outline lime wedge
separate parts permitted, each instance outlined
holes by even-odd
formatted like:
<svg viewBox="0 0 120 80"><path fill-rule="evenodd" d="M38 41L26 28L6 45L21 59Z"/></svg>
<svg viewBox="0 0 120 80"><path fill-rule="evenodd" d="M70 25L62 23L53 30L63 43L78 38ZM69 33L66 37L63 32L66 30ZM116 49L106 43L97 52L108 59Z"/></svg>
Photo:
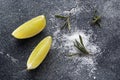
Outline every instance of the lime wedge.
<svg viewBox="0 0 120 80"><path fill-rule="evenodd" d="M42 62L45 58L50 49L52 42L52 37L50 36L48 36L44 38L35 48L32 52L28 59L27 64L27 70L29 70L37 68Z"/></svg>
<svg viewBox="0 0 120 80"><path fill-rule="evenodd" d="M24 39L32 37L38 34L39 33L45 28L46 24L46 20L44 15L39 15L41 16L38 16L26 22L20 26L15 30L12 32L12 36L13 36L18 39Z"/></svg>

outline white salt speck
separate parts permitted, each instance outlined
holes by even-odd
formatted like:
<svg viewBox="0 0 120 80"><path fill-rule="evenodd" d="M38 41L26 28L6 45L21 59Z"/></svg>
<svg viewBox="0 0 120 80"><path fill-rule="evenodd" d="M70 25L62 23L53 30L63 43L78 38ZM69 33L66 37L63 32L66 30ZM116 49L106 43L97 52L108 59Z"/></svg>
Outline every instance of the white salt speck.
<svg viewBox="0 0 120 80"><path fill-rule="evenodd" d="M1 52L0 53L2 55L5 53Z"/></svg>
<svg viewBox="0 0 120 80"><path fill-rule="evenodd" d="M18 9L18 11L21 11L21 9Z"/></svg>
<svg viewBox="0 0 120 80"><path fill-rule="evenodd" d="M95 75L93 78L94 79L96 79Z"/></svg>

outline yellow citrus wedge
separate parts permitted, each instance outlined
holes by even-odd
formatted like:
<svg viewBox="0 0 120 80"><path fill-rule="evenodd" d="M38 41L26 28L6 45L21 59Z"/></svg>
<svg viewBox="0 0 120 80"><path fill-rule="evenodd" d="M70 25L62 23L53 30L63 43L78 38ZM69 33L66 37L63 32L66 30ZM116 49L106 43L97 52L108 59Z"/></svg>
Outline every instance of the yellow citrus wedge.
<svg viewBox="0 0 120 80"><path fill-rule="evenodd" d="M50 49L52 42L52 37L50 36L48 36L44 38L35 48L32 52L28 59L27 64L27 70L31 70L37 68L42 62L45 58L47 54Z"/></svg>
<svg viewBox="0 0 120 80"><path fill-rule="evenodd" d="M46 19L44 15L39 15L41 16L38 16L26 22L20 26L15 30L12 32L12 36L13 36L18 39L24 39L32 37L39 33L45 28L46 24Z"/></svg>

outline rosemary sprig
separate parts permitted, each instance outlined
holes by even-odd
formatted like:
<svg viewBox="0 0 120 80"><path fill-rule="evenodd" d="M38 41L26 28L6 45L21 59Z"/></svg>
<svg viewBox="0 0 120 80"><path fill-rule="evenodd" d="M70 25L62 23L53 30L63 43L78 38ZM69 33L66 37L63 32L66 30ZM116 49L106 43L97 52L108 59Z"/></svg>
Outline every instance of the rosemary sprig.
<svg viewBox="0 0 120 80"><path fill-rule="evenodd" d="M78 42L75 38L74 45L79 51L80 51L85 54L89 54L89 53L85 47L83 43L83 41L81 35L79 35L80 42L79 40Z"/></svg>
<svg viewBox="0 0 120 80"><path fill-rule="evenodd" d="M60 18L65 20L65 22L61 28L61 30L65 28L68 28L69 32L71 30L70 19L70 17L68 16L56 15L55 16L56 18Z"/></svg>
<svg viewBox="0 0 120 80"><path fill-rule="evenodd" d="M91 25L99 25L97 26L101 27L100 23L101 19L101 18L102 17L97 15L97 10L95 10L92 20Z"/></svg>

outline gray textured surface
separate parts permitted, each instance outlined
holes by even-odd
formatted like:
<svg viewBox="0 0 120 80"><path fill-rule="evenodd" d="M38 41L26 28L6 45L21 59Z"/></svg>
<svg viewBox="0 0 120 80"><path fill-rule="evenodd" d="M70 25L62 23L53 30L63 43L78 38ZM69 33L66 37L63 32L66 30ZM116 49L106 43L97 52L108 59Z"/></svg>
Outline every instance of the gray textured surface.
<svg viewBox="0 0 120 80"><path fill-rule="evenodd" d="M120 42L120 10L120 0L59 0L61 1L55 0L0 0L0 80L94 80L92 79L99 80L120 80L120 46L119 48ZM71 59L67 59L65 58L63 53L61 53L59 49L55 48L50 51L47 57L44 61L36 70L30 71L29 72L25 70L26 66L26 62L29 55L33 49L41 39L50 34L53 35L53 32L56 31L56 28L52 28L57 25L58 21L54 19L54 15L59 13L64 15L65 10L66 11L71 11L71 18L72 28L76 27L76 25L80 29L88 30L92 30L95 35L96 35L96 39L94 40L98 45L101 49L101 55L100 55L96 57L97 61L97 66L96 64L97 69L92 76L89 76L89 70L87 70L87 66L84 66L84 68L80 68L80 67L76 65L80 65L80 64L79 60L73 63ZM14 39L11 35L11 32L20 25L26 21L40 14L45 14L47 18L47 27L38 35L30 39L24 40L18 40ZM97 9L99 13L102 17L102 21L101 24L102 28L92 27L90 26L88 22L89 22L93 13L94 9ZM72 12L73 9L78 9L78 11ZM76 73L75 72L76 70L80 70Z"/></svg>

